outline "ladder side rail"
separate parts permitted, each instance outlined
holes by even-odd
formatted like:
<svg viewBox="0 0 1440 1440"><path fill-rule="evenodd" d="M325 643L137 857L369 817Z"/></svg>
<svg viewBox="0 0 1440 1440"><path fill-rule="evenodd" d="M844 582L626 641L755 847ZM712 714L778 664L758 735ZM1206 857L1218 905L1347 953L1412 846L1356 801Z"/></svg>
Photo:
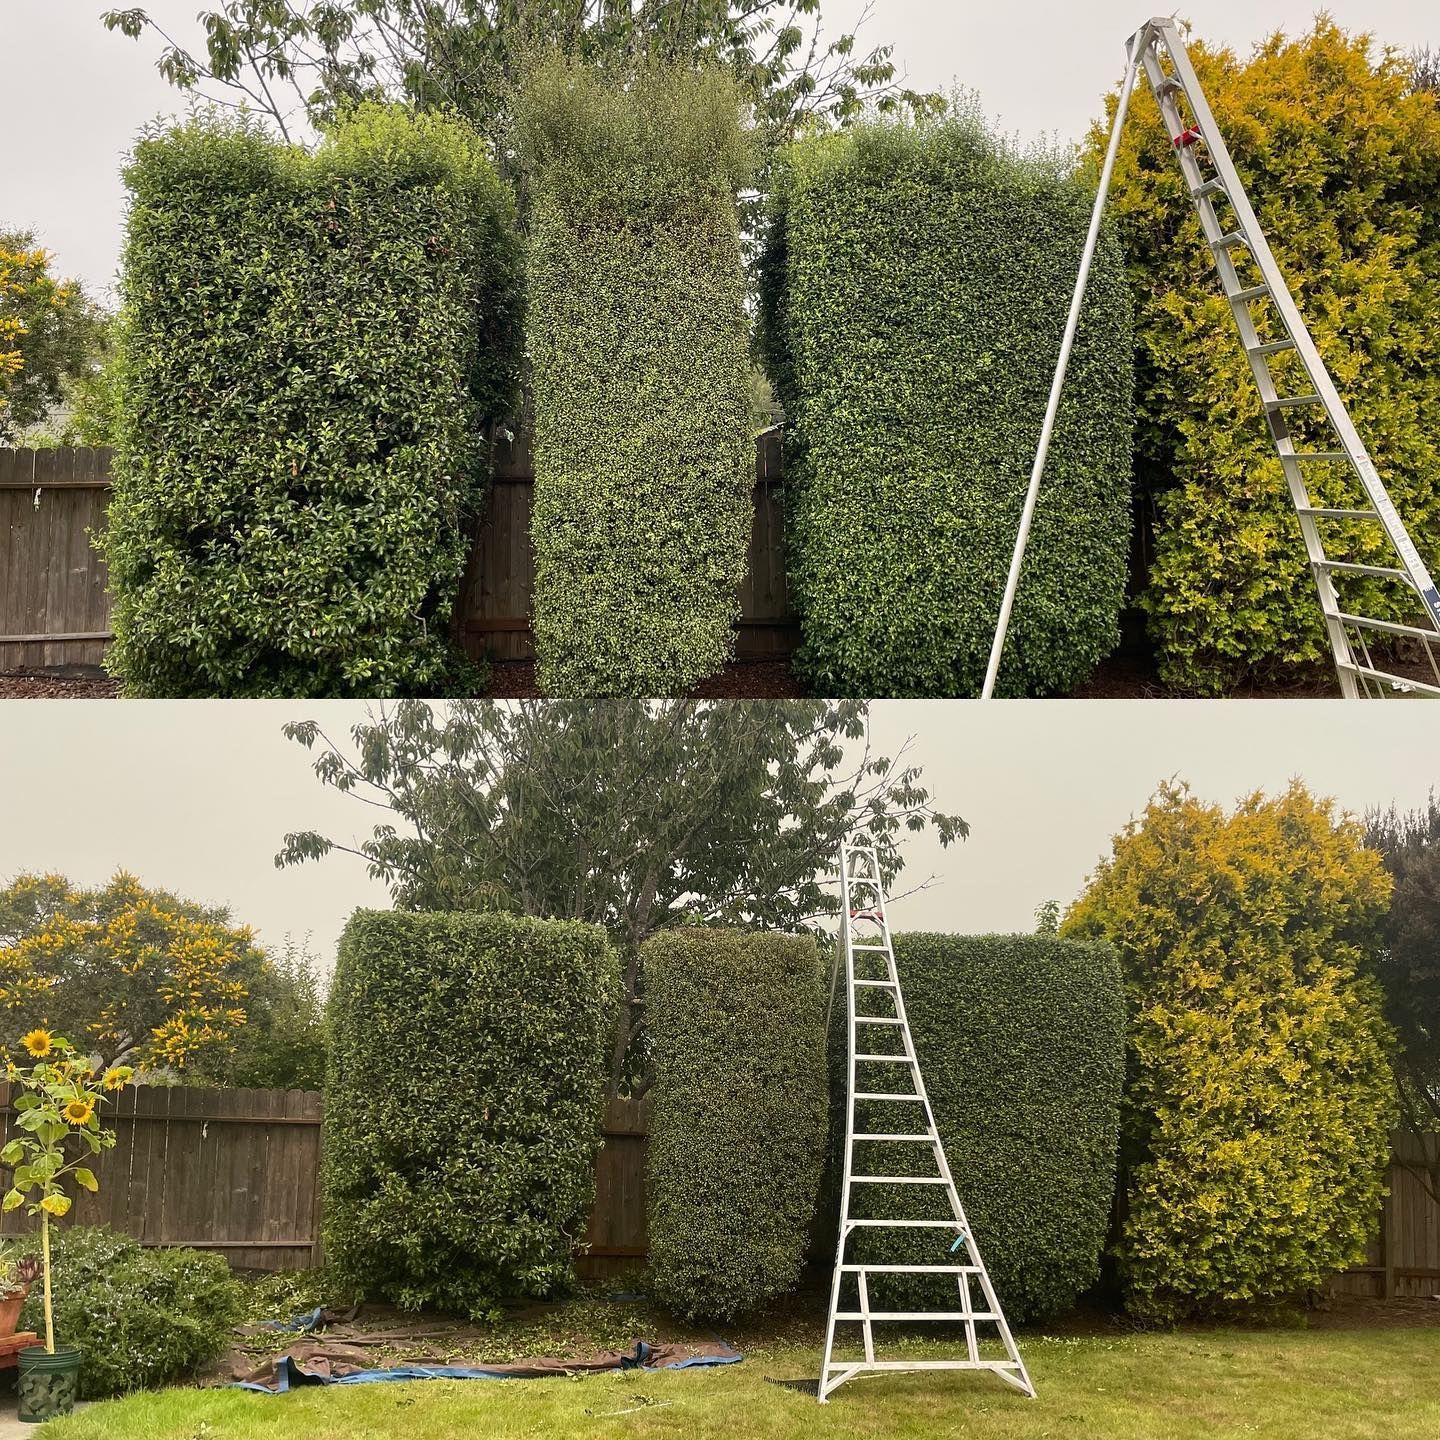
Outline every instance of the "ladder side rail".
<svg viewBox="0 0 1440 1440"><path fill-rule="evenodd" d="M1064 388L1070 358L1082 314L1083 304L1129 104L1135 86L1141 33L1132 39L1106 157L1103 165L1090 224L1079 264L1078 274L1030 476L1027 487L980 698L988 700L993 697L1026 548Z"/></svg>
<svg viewBox="0 0 1440 1440"><path fill-rule="evenodd" d="M1346 452L1392 546L1402 560L1426 609L1440 630L1440 593L1401 519L1319 353L1274 256L1239 177L1176 24L1168 20L1155 23L1156 37L1164 43L1238 220L1304 368L1321 399Z"/></svg>
<svg viewBox="0 0 1440 1440"><path fill-rule="evenodd" d="M850 1186L853 1153L856 1080L856 1041L854 964L850 923L851 894L850 871L850 847L842 843L841 852L842 929L841 934L846 982L847 1034L847 1083L846 1128L843 1175L836 1257L823 1360L819 1383L819 1401L824 1404L830 1390L843 1383L847 1376L843 1375L830 1384L836 1322L849 1231Z"/></svg>
<svg viewBox="0 0 1440 1440"><path fill-rule="evenodd" d="M1314 518L1304 512L1310 508L1310 499L1296 461L1286 458L1285 450L1294 451L1282 413L1272 407L1280 397L1268 365L1257 351L1261 342L1247 301L1234 298L1246 289L1228 249L1218 244L1225 234L1209 195L1200 193L1205 178L1191 148L1182 145L1175 147L1184 181L1230 306L1284 473L1297 514L1338 677L1345 698L1359 697L1355 675L1345 667L1353 661L1346 630L1338 618L1340 608L1330 575L1315 563L1325 558L1322 540ZM1170 137L1179 136L1188 124L1164 83L1166 78L1152 44L1144 53L1141 62ZM1227 171L1217 163L1224 147L1211 115L1208 129L1201 123L1206 143L1231 202L1240 185L1231 165ZM1238 222L1248 241L1259 224L1252 213ZM1272 296L1284 286L1277 269L1275 275L1264 274ZM1186 87L1186 98L1197 104Z"/></svg>

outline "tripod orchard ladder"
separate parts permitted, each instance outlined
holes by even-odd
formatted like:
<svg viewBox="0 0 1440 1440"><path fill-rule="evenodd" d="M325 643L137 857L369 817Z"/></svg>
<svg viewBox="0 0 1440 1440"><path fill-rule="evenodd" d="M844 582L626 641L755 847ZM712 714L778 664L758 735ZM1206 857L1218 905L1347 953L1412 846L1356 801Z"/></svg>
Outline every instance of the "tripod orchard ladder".
<svg viewBox="0 0 1440 1440"><path fill-rule="evenodd" d="M1155 95L1259 391L1269 432L1283 469L1321 608L1341 692L1347 699L1413 693L1440 697L1440 595L1338 393L1260 227L1174 21L1157 17L1129 40L1126 71L1001 606L982 697L993 694L1031 523L1131 94L1142 68ZM1371 647L1381 642L1410 649L1429 664L1421 676L1389 672Z"/></svg>
<svg viewBox="0 0 1440 1440"><path fill-rule="evenodd" d="M990 1371L1027 1396L1036 1394L1004 1315L959 1198L924 1085L906 1013L888 923L877 851L870 845L841 846L842 944L847 1003L847 1114L839 1233L818 1396L823 1404L838 1386L860 1374L941 1369ZM911 1325L926 1322L964 1323L964 1359L877 1360L875 1325L888 1322ZM957 1301L943 1309L877 1308L870 1287L893 1285L892 1276L954 1277ZM871 1263L862 1255L847 1259L876 1230L897 1233L935 1232L940 1263ZM915 1187L919 1195L937 1196L947 1214L930 1218L894 1214L893 1187ZM862 1359L835 1359L837 1324L859 1324ZM935 1168L924 1174L915 1157L928 1157ZM878 1156L910 1157L878 1165ZM981 1325L994 1326L997 1335L979 1334ZM864 1157L857 1173L857 1146Z"/></svg>

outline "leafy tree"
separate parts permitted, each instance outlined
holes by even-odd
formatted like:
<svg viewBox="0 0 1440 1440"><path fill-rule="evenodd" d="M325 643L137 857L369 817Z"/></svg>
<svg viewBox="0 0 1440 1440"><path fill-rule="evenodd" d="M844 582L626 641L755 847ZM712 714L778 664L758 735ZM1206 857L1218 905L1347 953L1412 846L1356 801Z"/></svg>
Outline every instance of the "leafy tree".
<svg viewBox="0 0 1440 1440"><path fill-rule="evenodd" d="M856 52L857 33L869 15L868 6L855 30L826 41L820 24L820 0L461 0L226 0L198 16L205 30L204 54L184 47L139 6L109 10L102 18L107 28L135 38L149 30L163 43L158 68L171 83L225 104L243 104L270 117L289 139L298 115L320 125L360 99L381 95L459 111L494 142L502 165L508 156L514 104L530 55L549 48L607 71L625 73L637 61L719 63L729 68L748 91L761 134L775 145L809 123L844 123L866 107L928 109L935 103L899 82L889 45Z"/></svg>
<svg viewBox="0 0 1440 1440"><path fill-rule="evenodd" d="M340 845L311 831L287 835L275 864L290 865L338 850L365 859L371 874L387 882L398 907L414 910L496 909L603 924L623 951L626 1000L612 1050L611 1087L617 1091L644 1069L637 1010L641 995L640 946L649 935L687 920L788 931L815 929L840 908L831 880L841 839L861 831L877 846L887 886L903 868L902 836L933 827L944 846L969 832L963 819L934 810L919 767L875 754L867 738L867 707L861 702L455 702L444 709L413 701L382 709L352 730L353 748L341 747L314 720L288 724L284 733L307 748L322 747L313 767L321 782L389 812L359 846Z"/></svg>
<svg viewBox="0 0 1440 1440"><path fill-rule="evenodd" d="M265 961L248 928L232 926L228 912L144 888L136 878L122 870L101 890L76 890L61 875L21 875L0 893L0 1058L15 1054L23 1036L37 1026L59 1031L110 1067L123 1060L136 1067L170 1067L182 1072L191 1064L227 1049L247 1021L250 988Z"/></svg>
<svg viewBox="0 0 1440 1440"><path fill-rule="evenodd" d="M1363 1257L1379 1206L1396 1105L1382 995L1372 971L1391 887L1379 856L1365 846L1362 826L1311 796L1297 780L1276 800L1253 794L1228 815L1174 783L1162 787L1139 820L1129 823L1066 918L1062 933L1108 939L1119 956L1131 1014L1122 1133L1122 1212L1116 1246L1128 1309L1141 1320L1167 1322L1247 1304L1297 1298Z"/></svg>
<svg viewBox="0 0 1440 1440"><path fill-rule="evenodd" d="M48 411L65 397L67 386L93 373L103 352L106 318L75 280L58 280L51 274L49 253L36 246L33 231L0 231L0 444L14 444L21 431L44 420Z"/></svg>
<svg viewBox="0 0 1440 1440"><path fill-rule="evenodd" d="M1440 801L1433 793L1424 807L1402 815L1395 807L1367 816L1367 841L1382 857L1394 884L1391 906L1382 931L1383 942L1377 971L1386 998L1386 1015L1400 1042L1395 1060L1403 1113L1407 1124L1419 1131L1440 1130Z"/></svg>
<svg viewBox="0 0 1440 1440"><path fill-rule="evenodd" d="M281 952L268 954L249 982L246 1024L234 1033L230 1047L201 1057L186 1073L190 1082L235 1087L317 1089L323 1087L325 1070L324 979L319 960L307 947L288 938Z"/></svg>

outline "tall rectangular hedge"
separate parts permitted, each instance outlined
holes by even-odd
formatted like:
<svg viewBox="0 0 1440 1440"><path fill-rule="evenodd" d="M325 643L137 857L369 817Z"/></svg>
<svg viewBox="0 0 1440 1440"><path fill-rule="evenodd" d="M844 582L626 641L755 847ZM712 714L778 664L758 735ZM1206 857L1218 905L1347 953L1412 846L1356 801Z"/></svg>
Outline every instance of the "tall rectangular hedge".
<svg viewBox="0 0 1440 1440"><path fill-rule="evenodd" d="M472 133L455 123L376 106L361 110L312 153L277 143L251 123L195 120L140 140L125 173L131 196L124 260L120 416L114 492L104 544L115 601L112 667L131 693L150 695L383 695L441 688L453 662L446 629L466 556L465 517L483 497L489 422L510 412L518 364L518 249L512 203Z"/></svg>
<svg viewBox="0 0 1440 1440"><path fill-rule="evenodd" d="M694 928L665 932L646 943L644 954L648 1028L654 1067L647 1181L651 1278L657 1297L690 1319L728 1320L792 1289L799 1277L815 1209L825 1150L826 1104L824 1001L820 958L814 941L806 937Z"/></svg>
<svg viewBox="0 0 1440 1440"><path fill-rule="evenodd" d="M591 1202L608 1051L618 999L618 965L603 930L590 925L492 913L432 914L362 911L353 914L341 939L329 1007L324 1187L327 1249L338 1275L360 1296L484 1317L511 1296L548 1297L572 1279L570 1253Z"/></svg>
<svg viewBox="0 0 1440 1440"><path fill-rule="evenodd" d="M962 696L980 689L1091 208L1092 192L1055 162L1014 156L971 117L909 125L882 121L802 141L783 154L777 166L762 274L762 343L786 416L788 574L803 630L798 666L817 694ZM1099 248L1015 606L998 691L1009 695L1066 693L1116 644L1127 575L1132 397L1131 311L1121 252L1108 230Z"/></svg>
<svg viewBox="0 0 1440 1440"><path fill-rule="evenodd" d="M608 86L581 69L554 64L529 86L522 110L529 234L527 350L533 387L535 488L532 530L535 559L533 630L540 683L559 695L682 693L730 660L751 521L754 457L750 420L749 339L735 194L750 161L735 84L721 73L656 70L624 89Z"/></svg>
<svg viewBox="0 0 1440 1440"><path fill-rule="evenodd" d="M895 936L896 959L922 1073L960 1197L1008 1318L1012 1321L1062 1312L1097 1279L1115 1191L1126 1012L1118 963L1108 945L1042 936L915 934ZM902 1232L858 1231L851 1257L882 1263L946 1264L953 1236L920 1229ZM930 1188L866 1186L855 1187L852 1213L948 1219L949 1210ZM906 1308L907 1303L934 1304L938 1293L928 1280L874 1277L871 1299L876 1308ZM832 1042L837 1151L844 1144L844 1007L837 1006ZM891 1103L862 1105L859 1129L881 1131L902 1128L920 1113ZM856 1145L856 1173L895 1174L900 1145ZM894 1065L859 1066L858 1081L870 1090L895 1084ZM936 1173L924 1146L904 1147L912 1176ZM864 1026L866 1047L885 1054L887 1042ZM872 998L864 1013L882 1013Z"/></svg>

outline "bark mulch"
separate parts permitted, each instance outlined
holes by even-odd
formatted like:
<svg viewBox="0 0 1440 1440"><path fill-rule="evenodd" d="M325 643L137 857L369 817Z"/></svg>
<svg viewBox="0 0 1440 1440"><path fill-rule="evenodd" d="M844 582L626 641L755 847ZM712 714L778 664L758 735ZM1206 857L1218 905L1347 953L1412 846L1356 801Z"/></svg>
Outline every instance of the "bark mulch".
<svg viewBox="0 0 1440 1440"><path fill-rule="evenodd" d="M119 693L119 681L108 677L88 674L83 675L58 672L0 672L0 699L103 699L116 698Z"/></svg>

